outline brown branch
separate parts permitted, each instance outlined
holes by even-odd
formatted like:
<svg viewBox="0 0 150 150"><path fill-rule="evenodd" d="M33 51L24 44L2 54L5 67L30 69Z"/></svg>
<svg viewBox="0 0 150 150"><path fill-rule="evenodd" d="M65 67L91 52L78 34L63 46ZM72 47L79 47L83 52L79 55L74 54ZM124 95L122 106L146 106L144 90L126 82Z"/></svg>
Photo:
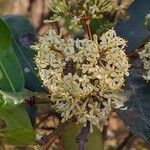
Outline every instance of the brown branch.
<svg viewBox="0 0 150 150"><path fill-rule="evenodd" d="M34 129L38 128L43 122L47 120L50 115L51 114L47 114L41 121L40 119L40 122L35 125Z"/></svg>
<svg viewBox="0 0 150 150"><path fill-rule="evenodd" d="M128 57L130 61L135 60L137 57L138 59L138 52L136 51L135 51L128 53L127 56Z"/></svg>
<svg viewBox="0 0 150 150"><path fill-rule="evenodd" d="M129 134L122 142L117 148L116 150L121 150L128 144L130 140L133 136L132 132L129 133Z"/></svg>
<svg viewBox="0 0 150 150"><path fill-rule="evenodd" d="M90 125L88 122L87 126L82 128L80 134L76 137L76 141L78 145L78 149L81 150L87 150L87 145L88 137L90 130Z"/></svg>
<svg viewBox="0 0 150 150"><path fill-rule="evenodd" d="M74 122L75 122L75 121L74 117L73 119L71 119L65 122L66 123L61 123L56 130L55 130L48 135L41 138L41 140L39 142L40 145L42 145L41 150L47 150L47 149L52 141L56 136L60 135L60 134L63 130L65 127Z"/></svg>
<svg viewBox="0 0 150 150"><path fill-rule="evenodd" d="M53 130L52 131L56 129L55 127L41 127L40 129L49 131Z"/></svg>
<svg viewBox="0 0 150 150"><path fill-rule="evenodd" d="M104 126L102 133L102 135L103 147L104 147L105 142L107 138L107 136L108 126Z"/></svg>
<svg viewBox="0 0 150 150"><path fill-rule="evenodd" d="M42 150L48 150L54 142L56 140L57 136L55 136L51 138L45 146L40 149Z"/></svg>
<svg viewBox="0 0 150 150"><path fill-rule="evenodd" d="M27 101L25 102L29 103L27 102L32 103L36 105L45 104L53 105L50 99L49 94L45 93L43 93L33 92L26 89L26 99Z"/></svg>
<svg viewBox="0 0 150 150"><path fill-rule="evenodd" d="M34 129L38 128L43 122L47 120L49 116L54 116L58 118L60 121L61 119L61 117L59 113L53 111L49 111L47 115L42 119L41 118L40 122L35 125Z"/></svg>
<svg viewBox="0 0 150 150"><path fill-rule="evenodd" d="M127 142L126 149L129 150L130 150L132 146L132 144L136 139L135 135L134 137L133 135L132 137L128 143Z"/></svg>

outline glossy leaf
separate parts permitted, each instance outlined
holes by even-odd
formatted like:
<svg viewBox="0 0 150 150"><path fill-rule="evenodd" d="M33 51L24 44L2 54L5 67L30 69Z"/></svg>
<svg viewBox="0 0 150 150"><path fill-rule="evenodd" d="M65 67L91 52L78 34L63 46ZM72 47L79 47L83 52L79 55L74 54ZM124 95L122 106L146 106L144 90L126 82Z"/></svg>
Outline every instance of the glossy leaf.
<svg viewBox="0 0 150 150"><path fill-rule="evenodd" d="M34 62L34 58L36 54L36 53L34 50L30 49L30 45L34 44L36 41L36 35L34 27L31 24L25 17L21 16L9 15L11 16L6 16L2 17L7 23L11 30L13 38L13 44L14 50L22 67L22 70L24 74L25 82L25 87L30 90L39 92L43 91L42 85L40 80L37 76L37 72L35 63Z"/></svg>
<svg viewBox="0 0 150 150"><path fill-rule="evenodd" d="M1 98L0 109L0 118L4 120L6 124L6 128L0 130L0 134L3 135L3 143L5 144L18 146L22 146L31 145L35 144L35 134L33 130L31 125L30 120L26 111L23 105L12 105L9 103L2 103L2 99Z"/></svg>
<svg viewBox="0 0 150 150"><path fill-rule="evenodd" d="M4 103L14 104L12 105L21 104L25 99L25 95L24 91L23 91L16 93L5 92L0 90L0 95L1 93Z"/></svg>
<svg viewBox="0 0 150 150"><path fill-rule="evenodd" d="M11 34L11 33L8 26L6 24L1 18L0 20L0 90L1 90L9 92L19 92L23 90L24 86L24 80L20 65L14 52L13 49Z"/></svg>

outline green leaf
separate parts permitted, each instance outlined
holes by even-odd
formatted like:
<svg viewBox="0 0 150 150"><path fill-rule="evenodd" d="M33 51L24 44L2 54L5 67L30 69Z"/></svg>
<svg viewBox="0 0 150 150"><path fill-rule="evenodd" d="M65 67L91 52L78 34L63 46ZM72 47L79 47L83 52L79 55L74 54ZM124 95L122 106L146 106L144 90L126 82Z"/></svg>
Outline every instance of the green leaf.
<svg viewBox="0 0 150 150"><path fill-rule="evenodd" d="M92 34L98 34L96 35L100 36L107 31L113 27L115 27L115 23L112 22L107 19L103 19L105 18L101 19L92 19L90 22L90 26ZM65 22L64 23L64 27L67 28L69 31L69 33L80 39L80 38L84 38L84 30L85 29L81 28L68 29L69 28L67 27L71 25L71 18L64 18ZM84 27L84 24L83 25Z"/></svg>
<svg viewBox="0 0 150 150"><path fill-rule="evenodd" d="M95 127L93 131L94 132L90 134L88 140L87 144L88 150L93 150L91 149L98 150L103 150L103 146L102 135L100 132L100 130L99 130Z"/></svg>
<svg viewBox="0 0 150 150"><path fill-rule="evenodd" d="M0 103L0 118L4 120L6 123L7 127L3 129L0 130L0 133L3 137L3 143L5 144L18 146L35 145L35 133L32 128L30 121L30 120L26 111L23 105L15 105L5 104Z"/></svg>
<svg viewBox="0 0 150 150"><path fill-rule="evenodd" d="M141 68L137 67L138 66L141 66L139 61L136 60L134 63L137 65L136 67L134 64L131 65L135 67L136 68L131 68L130 72L130 76L126 79L125 95L128 101L125 104L125 105L118 110L116 110L117 113L124 123L128 128L128 129L132 131L136 136L141 138L147 142L150 142L150 85L147 83L146 82L143 77L143 71Z"/></svg>
<svg viewBox="0 0 150 150"><path fill-rule="evenodd" d="M92 33L93 34L98 34L96 35L100 36L104 33L108 31L110 29L115 26L115 23L113 23L106 19L102 19L96 20L98 19L93 19L92 21L91 19L90 25Z"/></svg>
<svg viewBox="0 0 150 150"><path fill-rule="evenodd" d="M29 21L25 17L21 16L9 15L11 16L4 16L2 17L3 19L8 25L9 26L12 33L13 39L13 44L14 50L16 54L21 65L25 80L25 87L30 90L39 92L43 91L41 80L37 77L37 72L39 72L35 69L36 67L36 65L34 61L34 56L35 58L36 53L34 50L30 49L30 45L34 44L36 41L36 33L34 28Z"/></svg>
<svg viewBox="0 0 150 150"><path fill-rule="evenodd" d="M119 21L116 26L116 30L118 35L128 40L128 45L127 49L129 52L141 47L150 36L150 32L144 28L144 22L146 14L150 12L150 0L144 0L144 3L143 0L134 0L134 2L130 7L128 10L129 17L130 17L128 21Z"/></svg>
<svg viewBox="0 0 150 150"><path fill-rule="evenodd" d="M65 130L62 135L62 140L63 148L66 150L76 150L78 149L78 145L75 140L76 140L77 134L78 136L82 128L80 125L74 124L70 124L72 125L68 125L65 129ZM100 131L97 129L95 127L93 133L90 133L88 139L87 145L87 149L89 150L93 149L94 150L102 150L102 145L103 147L102 140L102 139Z"/></svg>
<svg viewBox="0 0 150 150"><path fill-rule="evenodd" d="M33 145L37 144L35 142L35 133L31 130L33 129L29 129L22 127L18 127L20 128L6 129L1 132L0 133L4 134L5 135L4 142L3 140L4 144L19 146L24 146Z"/></svg>
<svg viewBox="0 0 150 150"><path fill-rule="evenodd" d="M0 90L0 95L1 93L0 97L1 95L3 102L4 100L5 105L7 102L7 104L11 104L12 106L12 104L16 105L17 104L21 104L25 99L25 95L24 91L23 91L16 93L5 92ZM1 98L0 100L1 102Z"/></svg>
<svg viewBox="0 0 150 150"><path fill-rule="evenodd" d="M1 90L9 92L19 92L23 90L24 86L24 80L20 65L17 60L17 58L14 53L13 48L12 42L11 33L8 27L2 19L0 19L0 90Z"/></svg>
<svg viewBox="0 0 150 150"><path fill-rule="evenodd" d="M63 148L66 150L71 150L69 149L73 150L77 150L78 148L78 146L75 140L76 136L80 133L81 127L75 124L72 124L68 126L65 128L65 130L62 135L62 140Z"/></svg>

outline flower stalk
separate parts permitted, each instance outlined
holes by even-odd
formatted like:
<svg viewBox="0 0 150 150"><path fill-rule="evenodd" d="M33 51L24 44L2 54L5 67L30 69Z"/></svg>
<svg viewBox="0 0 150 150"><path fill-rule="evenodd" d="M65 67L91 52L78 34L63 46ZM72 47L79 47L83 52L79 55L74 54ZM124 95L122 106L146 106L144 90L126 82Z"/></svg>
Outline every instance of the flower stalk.
<svg viewBox="0 0 150 150"><path fill-rule="evenodd" d="M93 38L90 26L90 21L88 17L86 16L85 16L81 19L83 20L86 33L88 36L89 40L93 40Z"/></svg>

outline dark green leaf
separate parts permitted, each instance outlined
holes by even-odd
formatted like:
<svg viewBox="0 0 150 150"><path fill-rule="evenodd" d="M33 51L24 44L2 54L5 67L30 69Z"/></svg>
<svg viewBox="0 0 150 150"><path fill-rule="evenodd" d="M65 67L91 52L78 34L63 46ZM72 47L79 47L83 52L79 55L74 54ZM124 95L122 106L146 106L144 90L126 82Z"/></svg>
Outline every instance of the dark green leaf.
<svg viewBox="0 0 150 150"><path fill-rule="evenodd" d="M123 107L116 111L118 115L123 121L128 128L137 136L143 139L147 142L150 142L150 85L144 81L143 76L142 78L143 72L143 70L139 68L135 68L137 69L131 69L130 71L130 75L126 80L126 85L125 96L126 96L128 101L127 101ZM136 61L136 63L139 63L139 61Z"/></svg>
<svg viewBox="0 0 150 150"><path fill-rule="evenodd" d="M0 90L6 91L9 92L19 92L23 90L24 86L24 80L20 65L17 60L17 58L14 53L13 48L11 34L9 29L7 25L0 19Z"/></svg>
<svg viewBox="0 0 150 150"><path fill-rule="evenodd" d="M100 36L104 33L108 31L110 29L115 26L115 24L110 22L106 19L102 19L98 20L94 19L92 20L91 21L90 25L92 33L93 34L98 34L96 35Z"/></svg>
<svg viewBox="0 0 150 150"><path fill-rule="evenodd" d="M118 35L119 35L124 38L128 40L128 45L127 50L129 51L136 50L134 49L138 48L144 44L146 39L150 36L150 32L145 29L144 24L145 15L150 12L150 0L144 0L144 3L143 0L135 0L134 2L128 10L128 12L130 19L127 21L121 21L117 24L116 28Z"/></svg>
<svg viewBox="0 0 150 150"><path fill-rule="evenodd" d="M31 121L33 127L35 125L36 121L37 110L37 106L34 104L30 106L29 104L26 104L25 109L26 107L26 111L27 111Z"/></svg>
<svg viewBox="0 0 150 150"><path fill-rule="evenodd" d="M25 17L21 16L16 16L12 15L10 16L6 16L2 17L6 22L9 26L11 30L13 37L13 44L14 50L22 67L22 70L24 74L25 82L25 87L30 90L39 92L43 91L42 85L40 80L37 76L37 70L35 70L36 66L34 62L34 58L36 54L36 53L34 50L30 49L30 45L34 44L36 40L36 34L34 28L31 24Z"/></svg>

